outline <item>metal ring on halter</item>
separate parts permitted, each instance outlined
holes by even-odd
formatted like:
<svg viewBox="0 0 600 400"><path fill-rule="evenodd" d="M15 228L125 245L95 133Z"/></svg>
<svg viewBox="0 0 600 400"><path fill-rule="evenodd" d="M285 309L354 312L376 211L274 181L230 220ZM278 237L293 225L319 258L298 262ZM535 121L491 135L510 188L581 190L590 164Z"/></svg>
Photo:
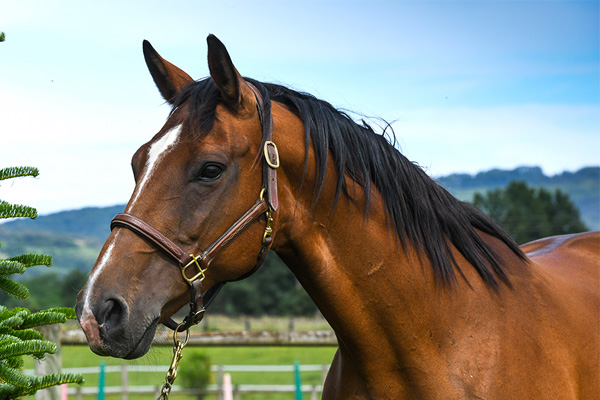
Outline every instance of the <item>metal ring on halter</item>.
<svg viewBox="0 0 600 400"><path fill-rule="evenodd" d="M178 333L180 333L179 329L185 326L186 325L185 321L184 321L177 326L173 332L173 340L175 345L181 344L182 347L187 345L190 336L190 332L189 328L186 328L185 331L186 335L184 341L182 342L177 338Z"/></svg>

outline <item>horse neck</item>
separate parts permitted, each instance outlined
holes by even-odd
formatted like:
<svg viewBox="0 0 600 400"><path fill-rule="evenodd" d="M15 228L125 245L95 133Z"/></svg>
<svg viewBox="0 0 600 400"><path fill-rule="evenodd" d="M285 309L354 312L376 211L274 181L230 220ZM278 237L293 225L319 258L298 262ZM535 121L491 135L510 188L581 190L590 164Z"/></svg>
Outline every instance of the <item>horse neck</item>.
<svg viewBox="0 0 600 400"><path fill-rule="evenodd" d="M302 132L296 135L277 135L282 161L279 178L280 207L276 217L276 236L273 248L295 275L335 331L339 341L341 353L351 354L355 364L364 369L372 368L369 360L376 359L393 367L411 365L424 371L428 368L421 363L432 360L423 353L438 354L437 343L462 320L458 312L481 313L494 300L494 296L460 254L453 254L472 287L461 281L452 289L436 283L434 275L426 257L420 257L410 243L402 246L387 218L383 202L378 192L372 188L369 210L365 215L366 197L360 186L347 179L349 196L342 195L333 211L335 189L325 185L315 208L312 203L314 193L310 173L315 170L309 154L304 184L300 184L304 168L304 151L292 147L303 140ZM326 182L335 182L336 173L331 162L327 165ZM473 296L482 296L483 302L473 301ZM372 371L372 376L377 376L378 371Z"/></svg>
<svg viewBox="0 0 600 400"><path fill-rule="evenodd" d="M427 293L435 292L434 278L429 268L423 266L418 262L419 258L409 247L403 249L387 220L383 203L377 191L372 190L369 211L365 217L366 197L361 187L348 180L349 196L343 195L332 212L336 189L324 187L316 207L312 207L313 189L311 180L309 176L301 186L299 182L304 165L303 151L290 152L286 144L279 145L283 162L279 185L280 201L276 224L276 239L273 248L295 275L337 334L341 345L358 354L370 340L376 340L384 332L394 332L397 341L403 335L409 335L413 328L407 326L414 318L408 318L411 313L423 315L420 309ZM326 181L334 182L336 174L332 163L328 163ZM364 353L365 358L382 356ZM314 170L309 158L308 171ZM391 322L389 316L392 311L395 318ZM384 350L386 346L379 346L378 351ZM391 330L382 328L387 324ZM389 347L399 348L395 343ZM401 323L405 325L399 333Z"/></svg>

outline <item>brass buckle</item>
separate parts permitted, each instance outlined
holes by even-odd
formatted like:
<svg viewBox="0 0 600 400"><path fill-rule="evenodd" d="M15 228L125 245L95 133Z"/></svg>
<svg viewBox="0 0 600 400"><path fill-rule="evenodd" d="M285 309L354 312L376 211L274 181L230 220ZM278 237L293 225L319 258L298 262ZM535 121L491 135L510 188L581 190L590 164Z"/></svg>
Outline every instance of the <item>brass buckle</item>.
<svg viewBox="0 0 600 400"><path fill-rule="evenodd" d="M191 285L198 279L202 282L205 278L205 273L207 269L202 269L198 261L203 258L203 255L197 256L197 257L192 254L189 255L193 258L189 263L184 266L181 266L181 270L183 278ZM186 272L187 268L194 265L197 268L199 272L191 278L187 278Z"/></svg>
<svg viewBox="0 0 600 400"><path fill-rule="evenodd" d="M273 141L266 141L264 145L264 155L267 163L271 168L275 169L279 168L280 164L279 155L277 147ZM272 146L275 152L274 155L275 153L276 158L275 163L272 162L269 156L268 146Z"/></svg>

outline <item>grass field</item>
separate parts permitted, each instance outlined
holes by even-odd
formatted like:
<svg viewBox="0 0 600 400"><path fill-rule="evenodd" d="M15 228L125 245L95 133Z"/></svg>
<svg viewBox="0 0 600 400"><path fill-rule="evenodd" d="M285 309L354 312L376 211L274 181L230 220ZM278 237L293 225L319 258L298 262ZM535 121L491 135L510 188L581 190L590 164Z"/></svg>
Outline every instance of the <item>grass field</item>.
<svg viewBox="0 0 600 400"><path fill-rule="evenodd" d="M302 365L315 364L330 364L336 349L335 347L281 347L185 347L180 365L184 365L192 353L201 352L210 358L212 365L293 365L296 360ZM160 386L164 383L166 370L161 372L135 372L135 366L148 365L170 365L173 352L171 347L153 347L147 355L139 359L129 361L98 356L92 353L87 346L62 346L62 360L63 368L89 367L98 367L102 361L109 365L131 365L132 369L129 373L129 386L147 385ZM233 384L294 384L294 372L231 372ZM253 394L249 393L240 395L242 400L294 400L294 393ZM285 329L290 321L279 319L250 320L253 328L274 329ZM301 372L302 385L322 385L322 372L315 372ZM209 322L210 328L238 328L230 321L214 317ZM106 386L121 386L121 373L106 373ZM320 327L309 319L305 321L300 319L293 324L299 329L306 326L310 329L327 328L327 326ZM84 387L96 387L98 383L98 374L84 374L86 382ZM154 399L153 395L129 395L130 400L143 400ZM173 394L172 399L195 399L196 397ZM121 395L106 395L106 400L121 400ZM26 360L25 368L33 368L33 360ZM205 400L214 400L215 396L206 396ZM216 383L216 377L212 376L212 383ZM304 398L310 398L307 393Z"/></svg>
<svg viewBox="0 0 600 400"><path fill-rule="evenodd" d="M329 364L335 352L335 347L211 347L207 348L189 347L184 349L184 356L180 365L185 364L186 357L195 352L201 352L208 355L213 365L292 365L296 360L301 364ZM172 354L171 348L163 347L153 349L141 359L130 361L96 356L85 346L67 346L62 349L63 367L68 368L88 366L98 366L103 361L108 365L121 365L125 363L129 365L170 365ZM236 384L294 384L294 377L292 372L231 372L232 382ZM163 385L166 371L158 373L146 372L129 372L129 385ZM240 397L245 400L253 400L264 399L275 400L294 399L293 393L275 393L271 395L263 394L245 394ZM322 374L318 372L302 372L302 384L322 384ZM106 386L121 386L121 373L106 374ZM98 374L84 374L86 387L93 387L98 385ZM131 400L155 398L152 396L136 396L130 395ZM105 397L111 400L121 399L120 395ZM174 395L176 399L195 398L190 397ZM214 375L211 383L215 383ZM212 398L207 396L207 400Z"/></svg>

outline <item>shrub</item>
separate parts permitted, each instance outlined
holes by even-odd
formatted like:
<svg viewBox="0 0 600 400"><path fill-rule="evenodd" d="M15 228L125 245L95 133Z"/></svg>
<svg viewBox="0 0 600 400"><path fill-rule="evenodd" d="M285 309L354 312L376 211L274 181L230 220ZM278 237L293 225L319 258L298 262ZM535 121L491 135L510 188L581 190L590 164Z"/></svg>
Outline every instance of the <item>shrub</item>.
<svg viewBox="0 0 600 400"><path fill-rule="evenodd" d="M180 377L182 386L189 388L205 389L209 382L211 374L211 362L209 357L205 353L193 352L195 353L186 354L184 358L182 358L179 370ZM199 395L198 398L202 399L204 395Z"/></svg>

